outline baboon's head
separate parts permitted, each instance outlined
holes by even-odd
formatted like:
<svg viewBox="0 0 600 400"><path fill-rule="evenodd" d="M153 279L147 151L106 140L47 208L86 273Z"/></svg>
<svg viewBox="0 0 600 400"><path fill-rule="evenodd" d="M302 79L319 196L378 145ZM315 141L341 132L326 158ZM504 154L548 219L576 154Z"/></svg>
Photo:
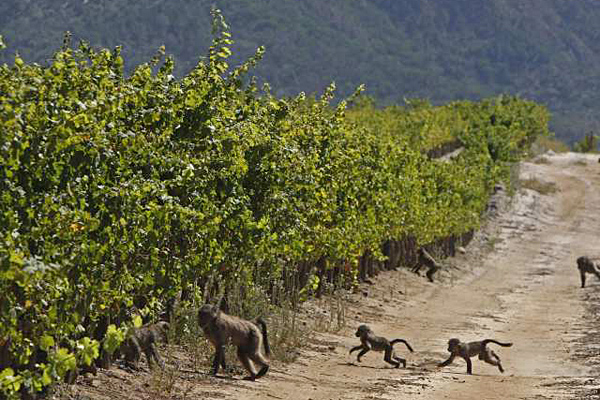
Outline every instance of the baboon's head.
<svg viewBox="0 0 600 400"><path fill-rule="evenodd" d="M578 266L580 269L590 263L589 258L585 256L581 256L577 258L577 262Z"/></svg>
<svg viewBox="0 0 600 400"><path fill-rule="evenodd" d="M213 305L205 304L199 309L198 314L198 322L200 327L204 328L210 324L218 317L219 311L218 307Z"/></svg>
<svg viewBox="0 0 600 400"><path fill-rule="evenodd" d="M448 351L452 353L456 351L454 350L457 349L460 343L460 340L456 338L451 338L448 342Z"/></svg>
<svg viewBox="0 0 600 400"><path fill-rule="evenodd" d="M373 331L367 325L363 324L359 326L355 334L356 337L361 337L370 333Z"/></svg>

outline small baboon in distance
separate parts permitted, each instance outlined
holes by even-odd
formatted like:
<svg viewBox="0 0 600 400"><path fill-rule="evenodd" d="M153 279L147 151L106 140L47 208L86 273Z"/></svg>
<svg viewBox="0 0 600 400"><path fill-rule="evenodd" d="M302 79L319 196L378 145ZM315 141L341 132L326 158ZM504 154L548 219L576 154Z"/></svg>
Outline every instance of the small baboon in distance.
<svg viewBox="0 0 600 400"><path fill-rule="evenodd" d="M141 358L142 351L145 355L149 366L152 367L155 361L160 367L164 367L164 362L161 358L155 344L161 341L166 341L170 323L162 321L156 323L144 325L138 328L134 328L130 336L121 344L120 351L125 357L126 362L133 365L134 369L138 369L138 365Z"/></svg>
<svg viewBox="0 0 600 400"><path fill-rule="evenodd" d="M471 357L478 356L480 360L482 360L489 364L497 366L500 372L504 372L500 359L496 353L486 347L488 343L493 343L501 346L508 347L512 346L512 343L503 343L490 339L466 343L461 342L458 338L453 338L448 341L448 350L451 354L447 360L439 364L438 367L443 367L452 363L456 356L462 357L467 362L467 373L472 375L472 363L470 359Z"/></svg>
<svg viewBox="0 0 600 400"><path fill-rule="evenodd" d="M417 263L412 271L418 274L422 266L426 266L428 269L426 275L430 282L433 282L433 276L441 267L431 255L422 247L418 251L418 256Z"/></svg>
<svg viewBox="0 0 600 400"><path fill-rule="evenodd" d="M384 337L376 336L369 326L363 324L358 327L355 336L360 337L361 345L354 347L350 350L350 354L357 350L361 350L357 356L357 361L361 363L361 357L369 351L372 350L380 352L384 350L384 361L398 368L402 362L404 368L406 365L406 360L396 356L393 347L396 342L403 342L412 353L413 349L407 341L403 339L395 339L390 341Z"/></svg>
<svg viewBox="0 0 600 400"><path fill-rule="evenodd" d="M206 304L201 307L198 313L198 322L208 340L214 345L215 353L212 369L212 374L216 375L220 366L226 369L224 347L230 339L233 345L237 346L237 352L238 358L250 375L243 379L252 381L265 375L269 369L269 364L266 358L261 354L261 344L264 344L265 354L269 357L271 352L267 336L266 323L259 317L256 322L261 327L261 331L256 324L250 321L226 314L216 306ZM253 362L258 364L262 367L257 374L254 369Z"/></svg>
<svg viewBox="0 0 600 400"><path fill-rule="evenodd" d="M580 256L577 260L577 266L579 270L581 279L581 288L585 288L586 273L591 273L596 275L600 280L600 272L597 267L596 263L586 256Z"/></svg>

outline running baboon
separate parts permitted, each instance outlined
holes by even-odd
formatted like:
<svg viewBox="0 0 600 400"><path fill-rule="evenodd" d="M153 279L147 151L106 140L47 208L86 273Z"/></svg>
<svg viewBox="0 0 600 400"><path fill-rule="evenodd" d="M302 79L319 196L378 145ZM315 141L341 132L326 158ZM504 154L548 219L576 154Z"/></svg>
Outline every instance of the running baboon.
<svg viewBox="0 0 600 400"><path fill-rule="evenodd" d="M451 364L456 356L462 357L467 362L467 373L472 375L472 364L470 358L475 356L489 364L497 366L500 372L504 372L500 359L496 353L486 347L488 343L493 343L501 346L508 347L512 346L512 343L503 343L490 339L480 341L465 343L456 338L453 338L448 341L448 350L451 354L447 360L439 364L438 367L443 367Z"/></svg>
<svg viewBox="0 0 600 400"><path fill-rule="evenodd" d="M580 273L581 281L581 288L585 288L586 273L591 273L596 275L600 280L600 272L597 267L596 263L586 256L580 256L577 260L578 268Z"/></svg>
<svg viewBox="0 0 600 400"><path fill-rule="evenodd" d="M355 351L361 349L361 350L357 356L357 361L361 363L361 357L369 351L372 350L380 352L384 350L384 361L398 368L401 362L405 368L406 366L406 360L396 356L393 347L396 342L403 342L412 353L413 349L407 341L403 339L396 339L389 341L384 337L376 336L369 326L363 324L358 327L355 336L360 337L361 345L354 347L350 350L350 354Z"/></svg>
<svg viewBox="0 0 600 400"><path fill-rule="evenodd" d="M138 369L138 365L141 358L142 351L145 354L149 367L153 366L155 361L160 367L164 367L164 362L161 358L156 347L156 343L160 341L166 341L170 323L162 321L152 324L147 324L133 329L131 335L121 344L120 351L125 357L126 362L133 365L134 369Z"/></svg>
<svg viewBox="0 0 600 400"><path fill-rule="evenodd" d="M261 343L263 344L267 358L271 353L267 335L266 323L259 317L256 322L261 327L260 331L255 323L233 316L225 314L216 306L206 304L201 307L198 313L199 324L208 340L215 346L215 354L211 374L216 375L220 365L224 370L226 366L224 348L225 344L230 340L233 345L237 346L237 352L238 358L250 375L243 379L252 381L265 375L269 369L269 364L266 358L261 354ZM262 367L257 374L254 369L253 362L258 364Z"/></svg>
<svg viewBox="0 0 600 400"><path fill-rule="evenodd" d="M418 251L418 255L417 264L413 267L412 271L418 274L422 266L426 266L428 269L426 275L430 282L433 282L433 276L441 267L429 253L425 249L421 247Z"/></svg>

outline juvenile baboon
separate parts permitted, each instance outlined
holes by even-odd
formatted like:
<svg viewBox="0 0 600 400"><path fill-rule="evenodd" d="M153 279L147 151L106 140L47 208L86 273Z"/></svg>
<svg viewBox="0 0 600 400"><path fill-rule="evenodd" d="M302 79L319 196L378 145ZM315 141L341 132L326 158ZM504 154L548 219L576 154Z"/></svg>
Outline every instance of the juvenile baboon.
<svg viewBox="0 0 600 400"><path fill-rule="evenodd" d="M467 362L467 373L472 375L472 363L470 359L471 357L478 356L480 360L482 360L489 364L497 366L500 372L504 372L500 359L496 353L486 347L488 343L493 343L504 347L508 347L512 346L512 343L503 343L490 339L466 343L461 342L458 338L453 338L448 341L448 350L451 354L447 360L439 364L438 367L443 367L452 363L456 356L462 357Z"/></svg>
<svg viewBox="0 0 600 400"><path fill-rule="evenodd" d="M433 282L433 275L442 267L436 261L425 249L421 247L418 251L418 256L417 263L412 271L418 274L422 266L426 266L428 269L426 275L430 282Z"/></svg>
<svg viewBox="0 0 600 400"><path fill-rule="evenodd" d="M377 351L379 352L384 351L384 361L398 368L401 362L405 368L406 366L406 360L396 356L393 347L396 342L403 342L412 353L413 349L407 341L403 339L395 339L390 341L384 337L376 336L369 326L362 324L358 328L355 334L356 337L360 337L361 345L352 348L349 353L352 354L354 351L361 350L357 356L357 361L361 363L361 357L371 350Z"/></svg>
<svg viewBox="0 0 600 400"><path fill-rule="evenodd" d="M256 322L261 327L260 331L255 323L233 316L225 314L216 306L206 304L201 307L198 313L199 324L207 338L215 348L215 354L212 367L212 374L216 375L220 365L224 370L226 366L224 350L225 344L230 340L233 345L237 346L237 352L238 358L250 375L243 379L252 381L265 375L269 369L269 364L266 358L261 354L261 344L263 344L267 358L271 353L267 335L266 323L259 317ZM255 371L253 362L258 364L262 367L257 374Z"/></svg>
<svg viewBox="0 0 600 400"><path fill-rule="evenodd" d="M585 288L586 273L591 273L596 275L600 280L600 272L597 267L596 263L586 256L580 256L577 260L577 266L579 270L581 279L581 288Z"/></svg>
<svg viewBox="0 0 600 400"><path fill-rule="evenodd" d="M132 334L121 344L120 351L125 357L126 362L133 365L134 369L138 369L138 365L141 358L142 351L145 355L149 366L152 367L155 362L159 364L161 368L164 367L164 362L161 358L156 346L159 341L166 341L170 323L162 321L156 323L144 325L138 328L134 328Z"/></svg>

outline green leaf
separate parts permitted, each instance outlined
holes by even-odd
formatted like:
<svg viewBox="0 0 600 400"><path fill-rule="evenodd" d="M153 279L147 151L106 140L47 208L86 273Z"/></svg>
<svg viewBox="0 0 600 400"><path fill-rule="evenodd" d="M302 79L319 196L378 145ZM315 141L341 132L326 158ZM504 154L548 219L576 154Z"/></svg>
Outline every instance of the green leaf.
<svg viewBox="0 0 600 400"><path fill-rule="evenodd" d="M112 324L107 327L107 332L103 341L103 349L107 351L111 355L119 346L125 338L125 333L119 329L117 329L115 325Z"/></svg>
<svg viewBox="0 0 600 400"><path fill-rule="evenodd" d="M47 351L56 344L53 337L47 335L43 335L40 339L40 343L39 344L40 348L44 351Z"/></svg>
<svg viewBox="0 0 600 400"><path fill-rule="evenodd" d="M99 355L99 342L88 337L84 337L78 341L78 357L84 364L89 366Z"/></svg>
<svg viewBox="0 0 600 400"><path fill-rule="evenodd" d="M8 390L9 393L15 393L19 391L21 387L21 385L23 378L19 376L15 376L15 371L11 368L6 368L0 372L0 388Z"/></svg>

